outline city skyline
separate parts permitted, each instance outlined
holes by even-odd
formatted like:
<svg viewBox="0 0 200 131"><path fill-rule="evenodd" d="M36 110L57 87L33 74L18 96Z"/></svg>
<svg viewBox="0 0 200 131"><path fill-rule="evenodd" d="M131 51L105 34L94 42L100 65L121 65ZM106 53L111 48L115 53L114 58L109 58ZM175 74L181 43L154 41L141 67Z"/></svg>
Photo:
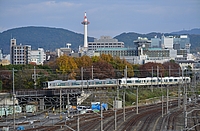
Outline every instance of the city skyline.
<svg viewBox="0 0 200 131"><path fill-rule="evenodd" d="M150 1L146 0L138 1L129 0L121 1L109 1L101 0L103 1L81 0L77 1L71 0L66 1L62 0L57 0L53 1L47 0L10 0L8 1L4 0L0 0L0 32L6 31L6 30L14 28L30 26L39 26L48 27L63 28L75 32L83 34L84 31L81 22L83 21L84 13L87 12L87 17L91 24L88 27L88 36L99 38L103 35L114 37L124 32L133 32L145 34L145 33L156 32L168 33L170 32L184 30L182 29L188 30L200 27L200 14L197 12L200 12L200 0L174 0L164 1L154 0Z"/></svg>

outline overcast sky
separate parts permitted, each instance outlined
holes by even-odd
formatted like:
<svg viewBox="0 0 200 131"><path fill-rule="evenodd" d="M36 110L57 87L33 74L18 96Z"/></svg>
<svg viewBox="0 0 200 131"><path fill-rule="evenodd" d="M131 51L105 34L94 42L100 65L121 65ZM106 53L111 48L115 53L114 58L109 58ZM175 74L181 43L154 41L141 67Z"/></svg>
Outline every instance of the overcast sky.
<svg viewBox="0 0 200 131"><path fill-rule="evenodd" d="M52 27L68 29L68 30L83 34L83 25L81 25L84 16L84 12L87 12L87 17L90 23L88 26L88 35L94 37L98 38L103 35L107 35L113 37L120 34L124 32L133 32L140 33L144 34L152 32L160 32L164 33L183 30L183 29L188 30L194 28L200 28L200 0L51 0L0 0L0 32L6 31L6 30L18 27L33 26L37 26Z"/></svg>

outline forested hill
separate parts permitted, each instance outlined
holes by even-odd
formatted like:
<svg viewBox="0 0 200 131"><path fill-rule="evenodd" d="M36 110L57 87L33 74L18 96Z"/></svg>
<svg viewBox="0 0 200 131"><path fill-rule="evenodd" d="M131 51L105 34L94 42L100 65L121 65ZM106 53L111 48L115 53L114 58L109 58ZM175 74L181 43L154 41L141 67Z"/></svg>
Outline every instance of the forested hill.
<svg viewBox="0 0 200 131"><path fill-rule="evenodd" d="M3 49L3 53L4 53L8 54L10 49L10 39L13 38L17 38L17 42L18 46L21 42L24 45L31 45L33 50L34 49L38 49L36 48L41 47L47 50L54 51L56 48L65 47L67 42L72 44L71 48L74 50L78 50L78 46L83 44L83 34L79 34L65 29L60 28L40 27L36 27L30 26L32 27L23 27L11 29L0 33L0 49ZM125 43L125 47L133 47L133 41L137 39L139 37L146 37L150 39L157 35L160 38L163 34L164 33L156 33L142 34L131 32L127 33L123 33L119 35L118 34L115 38ZM191 50L194 52L200 51L200 34L197 33L193 34L188 31L187 32L190 38L191 44ZM170 35L174 36L178 36L181 32L173 32L173 34L164 34L166 36ZM92 42L95 39L92 37L88 37L88 41ZM194 30L197 32L198 28L197 30Z"/></svg>
<svg viewBox="0 0 200 131"><path fill-rule="evenodd" d="M84 38L83 34L79 34L65 29L59 28L39 27L20 27L22 28L17 28L8 30L1 33L0 34L0 48L2 48L4 52L5 53L9 53L10 45L10 40L11 38L15 38L17 40L17 44L18 46L21 42L24 45L31 45L32 49L36 49L39 47L41 47L45 49L46 50L54 51L56 48L65 47L67 42L72 44L71 48L75 49L79 49L78 48L79 45L83 45L83 38ZM94 41L94 38L90 37L89 36L88 41Z"/></svg>

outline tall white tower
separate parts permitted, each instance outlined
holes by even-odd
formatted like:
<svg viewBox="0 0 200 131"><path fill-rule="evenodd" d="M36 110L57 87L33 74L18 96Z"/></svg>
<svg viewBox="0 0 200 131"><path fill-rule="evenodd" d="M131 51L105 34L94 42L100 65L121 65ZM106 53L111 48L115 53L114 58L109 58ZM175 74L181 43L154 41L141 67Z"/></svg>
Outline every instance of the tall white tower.
<svg viewBox="0 0 200 131"><path fill-rule="evenodd" d="M88 46L87 33L87 25L91 22L88 21L86 16L86 12L85 11L84 19L82 23L80 23L84 25L84 50L87 51Z"/></svg>

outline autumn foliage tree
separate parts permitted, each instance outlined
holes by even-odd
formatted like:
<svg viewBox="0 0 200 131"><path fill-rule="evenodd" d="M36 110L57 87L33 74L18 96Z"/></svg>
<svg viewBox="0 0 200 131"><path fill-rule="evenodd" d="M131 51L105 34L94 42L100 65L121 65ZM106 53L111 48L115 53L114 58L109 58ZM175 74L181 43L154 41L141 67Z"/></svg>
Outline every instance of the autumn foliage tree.
<svg viewBox="0 0 200 131"><path fill-rule="evenodd" d="M74 59L75 58L73 58L69 56L63 55L64 56L60 56L59 59L58 57L56 61L58 68L56 71L62 73L64 75L68 75L69 80L70 79L74 79L76 75L75 70L76 69L78 68L76 63Z"/></svg>
<svg viewBox="0 0 200 131"><path fill-rule="evenodd" d="M158 74L160 78L161 76L164 77L164 73L165 71L164 66L160 63L149 62L147 63L146 63L140 66L139 69L139 77L149 77L154 76L155 78Z"/></svg>
<svg viewBox="0 0 200 131"><path fill-rule="evenodd" d="M178 64L173 61L171 61L163 63L163 66L165 70L165 76L179 76L180 71L180 67L179 64Z"/></svg>
<svg viewBox="0 0 200 131"><path fill-rule="evenodd" d="M93 70L94 74L94 78L100 79L111 78L115 78L115 71L112 65L109 63L103 60L99 60L99 61L94 63L93 65L94 71Z"/></svg>

